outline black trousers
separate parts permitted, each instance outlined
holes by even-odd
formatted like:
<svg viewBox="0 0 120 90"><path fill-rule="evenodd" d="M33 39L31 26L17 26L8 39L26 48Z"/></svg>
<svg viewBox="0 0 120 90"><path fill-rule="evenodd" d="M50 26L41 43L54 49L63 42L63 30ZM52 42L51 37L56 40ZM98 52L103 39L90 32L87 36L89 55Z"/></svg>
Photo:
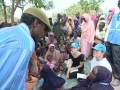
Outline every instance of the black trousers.
<svg viewBox="0 0 120 90"><path fill-rule="evenodd" d="M111 43L107 43L106 47L107 45L107 58L109 61L113 69L113 72L117 75L114 77L120 80L120 45L113 44Z"/></svg>

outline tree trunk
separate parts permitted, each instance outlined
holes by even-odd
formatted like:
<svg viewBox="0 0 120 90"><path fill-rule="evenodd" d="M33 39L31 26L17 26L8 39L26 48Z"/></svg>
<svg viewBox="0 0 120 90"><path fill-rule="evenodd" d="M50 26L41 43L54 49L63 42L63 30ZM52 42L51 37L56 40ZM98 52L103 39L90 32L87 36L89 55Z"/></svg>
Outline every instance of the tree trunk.
<svg viewBox="0 0 120 90"><path fill-rule="evenodd" d="M12 4L11 17L11 23L14 24L14 8L15 0L12 0Z"/></svg>
<svg viewBox="0 0 120 90"><path fill-rule="evenodd" d="M16 3L15 7L14 8L14 14L16 10L16 9L20 3L21 0L17 0Z"/></svg>
<svg viewBox="0 0 120 90"><path fill-rule="evenodd" d="M7 22L7 15L6 10L6 6L4 2L4 0L2 0L3 6L4 11L3 9L4 13L4 18L6 24Z"/></svg>
<svg viewBox="0 0 120 90"><path fill-rule="evenodd" d="M11 12L11 23L14 24L14 15L17 7L18 7L18 4L20 3L21 0L16 0L16 2L15 2L15 0L12 0L12 12ZM16 3L16 4L15 4Z"/></svg>

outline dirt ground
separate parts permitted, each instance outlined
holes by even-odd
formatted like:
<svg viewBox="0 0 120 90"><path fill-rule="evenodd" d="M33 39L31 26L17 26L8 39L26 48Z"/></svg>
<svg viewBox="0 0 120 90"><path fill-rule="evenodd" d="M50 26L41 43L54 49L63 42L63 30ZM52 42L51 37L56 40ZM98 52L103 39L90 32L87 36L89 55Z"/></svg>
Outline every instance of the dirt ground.
<svg viewBox="0 0 120 90"><path fill-rule="evenodd" d="M32 82L27 83L27 88L26 86L27 89L25 90L32 90L32 89L35 85L37 81L37 79L33 77L32 78ZM116 86L118 87L114 87L115 90L120 90L120 86Z"/></svg>
<svg viewBox="0 0 120 90"><path fill-rule="evenodd" d="M32 90L32 89L35 85L37 83L37 79L34 77L32 77L32 81L28 83L27 84L26 88L28 88L25 90ZM70 85L70 87L76 85L77 84L75 79L73 80L69 80L65 81L68 83L65 83L64 88L66 88L67 86L67 89ZM84 67L84 72L89 73L90 69L89 71L90 67L90 61L89 60L85 62ZM120 86L117 86L113 88L116 90L120 90Z"/></svg>

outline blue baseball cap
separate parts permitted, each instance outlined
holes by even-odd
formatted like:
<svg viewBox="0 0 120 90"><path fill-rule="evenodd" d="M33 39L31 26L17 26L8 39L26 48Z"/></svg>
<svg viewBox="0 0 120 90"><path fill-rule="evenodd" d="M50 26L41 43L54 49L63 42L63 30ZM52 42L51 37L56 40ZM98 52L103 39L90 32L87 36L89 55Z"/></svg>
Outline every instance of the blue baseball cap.
<svg viewBox="0 0 120 90"><path fill-rule="evenodd" d="M98 45L94 45L96 46L92 48L96 50L99 51L100 51L104 53L106 52L106 46L103 44L96 44Z"/></svg>
<svg viewBox="0 0 120 90"><path fill-rule="evenodd" d="M77 43L73 42L71 45L71 48L79 49L80 47L81 46Z"/></svg>

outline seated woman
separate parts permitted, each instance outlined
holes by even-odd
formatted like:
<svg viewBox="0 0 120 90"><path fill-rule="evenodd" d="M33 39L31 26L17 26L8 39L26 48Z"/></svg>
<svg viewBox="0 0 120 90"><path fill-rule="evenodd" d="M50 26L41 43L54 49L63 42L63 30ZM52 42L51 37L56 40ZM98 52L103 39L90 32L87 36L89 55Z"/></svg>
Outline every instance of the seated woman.
<svg viewBox="0 0 120 90"><path fill-rule="evenodd" d="M110 84L110 83L112 80L112 73L106 68L102 66L98 66L94 67L92 71L89 76L88 76L86 80L84 80L80 81L79 85L76 86L71 89L72 90L114 90L114 89Z"/></svg>
<svg viewBox="0 0 120 90"><path fill-rule="evenodd" d="M47 60L48 55L52 55L52 60L54 63L54 71L57 72L58 72L57 68L58 68L59 61L61 61L61 56L60 51L56 49L54 44L50 44L48 49L45 55L45 60Z"/></svg>
<svg viewBox="0 0 120 90"><path fill-rule="evenodd" d="M61 55L59 50L56 49L54 44L50 44L48 49L45 55L45 60L47 60L47 56L51 54L53 59L54 60L56 60L54 62L58 63L61 59Z"/></svg>
<svg viewBox="0 0 120 90"><path fill-rule="evenodd" d="M68 63L67 78L72 78L70 79L75 78L77 78L77 73L82 73L83 71L84 65L84 61L83 63L84 59L84 55L79 51L79 44L75 43L72 43L71 46L70 60L70 63Z"/></svg>

